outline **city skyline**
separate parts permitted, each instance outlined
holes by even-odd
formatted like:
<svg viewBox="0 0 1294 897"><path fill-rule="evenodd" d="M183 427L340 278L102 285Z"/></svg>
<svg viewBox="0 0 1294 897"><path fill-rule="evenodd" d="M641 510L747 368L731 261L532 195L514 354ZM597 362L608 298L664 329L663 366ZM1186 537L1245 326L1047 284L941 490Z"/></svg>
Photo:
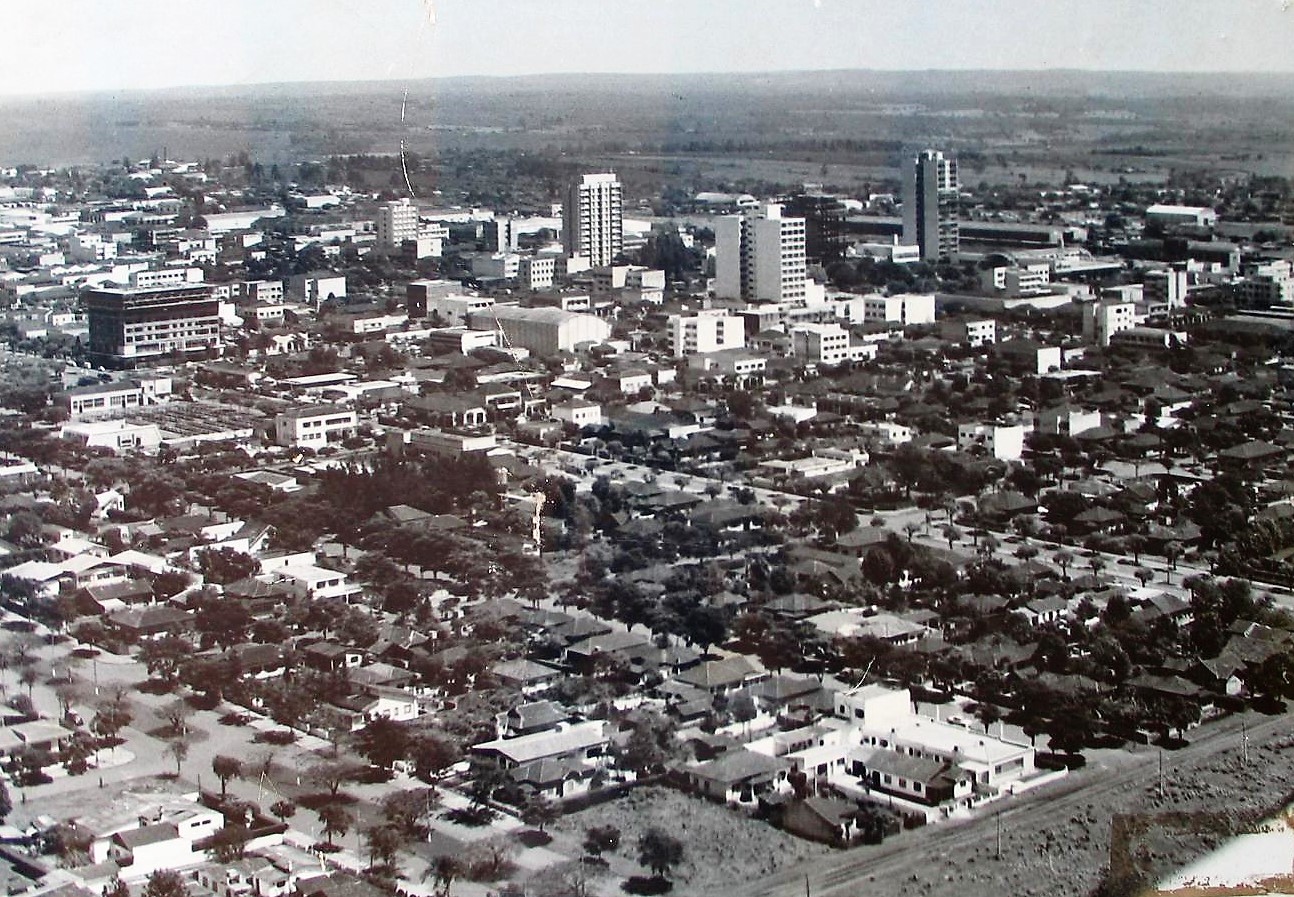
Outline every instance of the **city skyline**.
<svg viewBox="0 0 1294 897"><path fill-rule="evenodd" d="M408 0L382 5L379 17L370 5L341 0L323 4L284 0L266 8L244 0L223 5L218 17L197 2L105 2L13 5L7 10L11 32L27 38L11 46L11 67L0 92L8 95L325 81L377 81L490 75L513 76L584 73L665 74L837 70L1058 70L1181 72L1291 72L1294 63L1284 50L1294 36L1294 13L1277 0L1240 0L1227 6L1230 16L1220 22L1216 6L1199 0L1032 4L1016 0L987 0L978 4L901 6L834 0L789 2L715 0L699 7L669 0L648 7L566 0L544 6L544 16L519 0L477 2Z"/></svg>

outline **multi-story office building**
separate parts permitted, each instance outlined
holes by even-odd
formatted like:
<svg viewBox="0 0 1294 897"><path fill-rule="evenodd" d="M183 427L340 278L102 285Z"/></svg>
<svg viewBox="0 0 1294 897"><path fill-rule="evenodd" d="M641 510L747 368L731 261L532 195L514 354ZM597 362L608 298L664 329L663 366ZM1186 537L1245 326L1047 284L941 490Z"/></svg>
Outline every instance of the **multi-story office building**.
<svg viewBox="0 0 1294 897"><path fill-rule="evenodd" d="M278 415L275 419L275 438L279 445L317 448L355 436L359 418L354 410L335 405L318 405L291 409Z"/></svg>
<svg viewBox="0 0 1294 897"><path fill-rule="evenodd" d="M623 249L623 201L621 184L614 173L584 174L570 187L563 208L563 245L567 255L583 256L594 267L612 264Z"/></svg>
<svg viewBox="0 0 1294 897"><path fill-rule="evenodd" d="M1150 307L1150 312L1170 311L1184 306L1189 284L1189 275L1187 271L1174 268L1165 270L1148 271L1145 275L1143 293L1144 299Z"/></svg>
<svg viewBox="0 0 1294 897"><path fill-rule="evenodd" d="M849 331L835 323L820 324L802 324L791 329L792 351L795 356L804 360L806 364L830 366L875 358L879 347L874 343L854 344Z"/></svg>
<svg viewBox="0 0 1294 897"><path fill-rule="evenodd" d="M387 202L379 207L375 222L376 236L378 246L388 250L401 249L405 240L415 240L419 234L418 209L408 198Z"/></svg>
<svg viewBox="0 0 1294 897"><path fill-rule="evenodd" d="M810 264L826 266L844 257L846 241L844 231L845 205L836 197L811 194L802 194L789 198L785 208L792 216L804 218L806 229L806 258Z"/></svg>
<svg viewBox="0 0 1294 897"><path fill-rule="evenodd" d="M1294 304L1294 263L1284 259L1253 264L1244 270L1243 277L1234 284L1237 299L1242 306L1262 308L1270 306Z"/></svg>
<svg viewBox="0 0 1294 897"><path fill-rule="evenodd" d="M346 298L347 294L346 279L344 275L323 271L292 275L288 281L288 295L291 299L317 306L327 301L333 301Z"/></svg>
<svg viewBox="0 0 1294 897"><path fill-rule="evenodd" d="M1102 347L1109 346L1112 336L1123 331L1129 330L1137 326L1138 320L1136 305L1132 302L1104 299L1083 305L1084 321L1084 337Z"/></svg>
<svg viewBox="0 0 1294 897"><path fill-rule="evenodd" d="M540 290L549 288L553 285L556 271L556 257L552 255L541 254L530 256L524 256L520 258L518 277L523 288L531 290Z"/></svg>
<svg viewBox="0 0 1294 897"><path fill-rule="evenodd" d="M426 318L430 312L430 302L434 299L440 299L461 294L462 288L458 282L447 280L417 280L406 285L406 304L408 316L414 319Z"/></svg>
<svg viewBox="0 0 1294 897"><path fill-rule="evenodd" d="M126 365L170 354L182 355L221 350L219 303L212 295L210 286L203 284L144 289L93 289L85 292L82 301L88 318L90 355L101 362Z"/></svg>
<svg viewBox="0 0 1294 897"><path fill-rule="evenodd" d="M959 237L958 211L959 187L956 159L946 158L942 152L925 150L906 163L903 173L903 239L906 244L919 246L922 261L948 260L958 251Z"/></svg>
<svg viewBox="0 0 1294 897"><path fill-rule="evenodd" d="M741 317L720 312L709 311L691 316L672 315L668 320L669 341L672 355L677 358L699 353L708 353L729 349L740 349L745 347L745 322Z"/></svg>
<svg viewBox="0 0 1294 897"><path fill-rule="evenodd" d="M716 247L716 269L715 294L720 298L762 302L803 302L806 295L807 268L805 242L805 219L783 216L781 204L768 204L740 215L720 217L715 223Z"/></svg>

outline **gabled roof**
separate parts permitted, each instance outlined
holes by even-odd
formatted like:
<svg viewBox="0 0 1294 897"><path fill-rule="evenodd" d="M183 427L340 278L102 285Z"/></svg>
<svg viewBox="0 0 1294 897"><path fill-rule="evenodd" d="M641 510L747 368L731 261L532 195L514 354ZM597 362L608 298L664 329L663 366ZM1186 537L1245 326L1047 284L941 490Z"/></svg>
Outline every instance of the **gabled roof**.
<svg viewBox="0 0 1294 897"><path fill-rule="evenodd" d="M169 823L163 823L154 825L142 826L138 828L120 832L113 836L118 843L129 850L166 841L179 839L179 834L176 825Z"/></svg>
<svg viewBox="0 0 1294 897"><path fill-rule="evenodd" d="M727 751L719 757L703 764L686 768L693 775L724 786L729 787L748 781L770 779L777 774L791 768L791 762L783 758L776 758L744 749Z"/></svg>
<svg viewBox="0 0 1294 897"><path fill-rule="evenodd" d="M608 743L604 723L599 720L576 724L561 731L548 731L507 739L498 739L476 745L471 749L478 753L498 754L520 765L544 759L564 756L587 750Z"/></svg>
<svg viewBox="0 0 1294 897"><path fill-rule="evenodd" d="M737 655L732 657L700 664L678 674L675 679L684 684L707 690L737 686L760 672L750 659L742 655Z"/></svg>

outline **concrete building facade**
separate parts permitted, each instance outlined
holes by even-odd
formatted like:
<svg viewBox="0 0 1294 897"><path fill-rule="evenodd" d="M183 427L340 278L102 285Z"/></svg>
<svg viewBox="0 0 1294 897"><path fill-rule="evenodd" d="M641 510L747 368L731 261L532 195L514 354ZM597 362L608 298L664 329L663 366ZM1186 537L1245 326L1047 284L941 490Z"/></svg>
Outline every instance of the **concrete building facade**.
<svg viewBox="0 0 1294 897"><path fill-rule="evenodd" d="M614 173L584 174L570 186L563 209L563 244L566 254L582 256L594 267L612 264L623 249L623 200L621 184Z"/></svg>
<svg viewBox="0 0 1294 897"><path fill-rule="evenodd" d="M210 287L202 284L144 289L91 289L83 294L83 304L89 320L89 355L101 361L127 364L171 354L184 355L221 350L219 302L212 296Z"/></svg>
<svg viewBox="0 0 1294 897"><path fill-rule="evenodd" d="M919 246L922 260L932 262L951 259L959 249L959 184L956 160L934 150L924 150L905 164L903 175L903 243Z"/></svg>
<svg viewBox="0 0 1294 897"><path fill-rule="evenodd" d="M739 215L721 217L715 221L716 249L715 295L721 298L760 302L803 302L807 293L807 269L804 218L784 217L780 204L768 204Z"/></svg>
<svg viewBox="0 0 1294 897"><path fill-rule="evenodd" d="M709 353L729 349L741 349L745 347L745 323L742 318L719 311L707 311L691 316L674 315L668 319L668 330L671 354L677 358L699 353Z"/></svg>

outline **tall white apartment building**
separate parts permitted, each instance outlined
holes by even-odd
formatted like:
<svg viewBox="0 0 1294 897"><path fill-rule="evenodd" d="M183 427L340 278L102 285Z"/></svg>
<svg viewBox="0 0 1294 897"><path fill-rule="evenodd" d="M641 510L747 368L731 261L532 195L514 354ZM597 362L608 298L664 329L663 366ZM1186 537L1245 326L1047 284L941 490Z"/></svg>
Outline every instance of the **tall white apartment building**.
<svg viewBox="0 0 1294 897"><path fill-rule="evenodd" d="M708 353L730 349L741 349L745 347L744 321L741 317L727 314L721 311L705 311L693 316L672 316L667 320L671 354L677 358L700 353Z"/></svg>
<svg viewBox="0 0 1294 897"><path fill-rule="evenodd" d="M567 255L583 256L592 267L610 265L623 250L623 204L622 187L615 173L584 174L570 187L563 208L563 246Z"/></svg>
<svg viewBox="0 0 1294 897"><path fill-rule="evenodd" d="M958 211L959 201L959 185L956 160L945 156L939 151L925 150L906 163L903 173L903 240L905 244L919 246L922 261L947 260L958 251L959 239Z"/></svg>
<svg viewBox="0 0 1294 897"><path fill-rule="evenodd" d="M418 209L408 198L387 202L379 207L375 223L377 246L388 249L399 249L405 240L415 240L419 233Z"/></svg>
<svg viewBox="0 0 1294 897"><path fill-rule="evenodd" d="M803 302L806 297L807 266L805 250L806 219L799 217L784 217L780 204L767 204L739 215L725 216L715 220L716 268L715 292L717 297L760 302Z"/></svg>

